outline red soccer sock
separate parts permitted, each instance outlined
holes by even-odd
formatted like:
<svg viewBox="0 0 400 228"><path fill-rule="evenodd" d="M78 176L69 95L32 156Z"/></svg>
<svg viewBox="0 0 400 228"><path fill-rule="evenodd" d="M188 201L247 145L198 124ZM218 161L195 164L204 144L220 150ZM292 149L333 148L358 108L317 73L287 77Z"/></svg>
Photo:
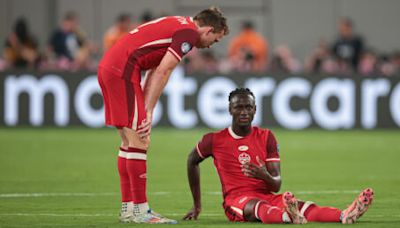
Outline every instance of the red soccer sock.
<svg viewBox="0 0 400 228"><path fill-rule="evenodd" d="M263 223L267 224L276 223L283 223L283 218L284 210L275 206L272 206L266 203L267 202L260 201L256 206L255 211L256 217L258 217L262 222Z"/></svg>
<svg viewBox="0 0 400 228"><path fill-rule="evenodd" d="M320 207L314 204L304 211L304 215L309 222L340 222L341 210L331 207Z"/></svg>
<svg viewBox="0 0 400 228"><path fill-rule="evenodd" d="M132 197L130 187L130 183L129 176L127 171L126 160L126 150L122 148L120 148L117 164L118 164L118 169L120 180L120 187L121 193L122 199L121 197L122 202L130 202L132 201Z"/></svg>
<svg viewBox="0 0 400 228"><path fill-rule="evenodd" d="M129 147L127 153L127 162L126 160L128 174L129 174L131 194L132 194L132 199L135 204L138 204L147 202L146 191L146 168L147 170L146 161L146 150L135 148Z"/></svg>

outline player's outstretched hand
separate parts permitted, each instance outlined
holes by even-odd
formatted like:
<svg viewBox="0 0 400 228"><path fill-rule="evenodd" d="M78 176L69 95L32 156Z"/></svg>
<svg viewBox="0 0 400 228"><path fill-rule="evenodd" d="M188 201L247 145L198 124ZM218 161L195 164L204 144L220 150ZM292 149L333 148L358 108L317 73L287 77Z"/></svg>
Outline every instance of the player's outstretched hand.
<svg viewBox="0 0 400 228"><path fill-rule="evenodd" d="M136 131L140 138L145 138L149 136L151 132L152 122L152 114L148 112L146 118L141 124Z"/></svg>
<svg viewBox="0 0 400 228"><path fill-rule="evenodd" d="M201 208L199 208L193 207L183 218L183 220L197 220L198 217L201 211Z"/></svg>
<svg viewBox="0 0 400 228"><path fill-rule="evenodd" d="M242 172L247 176L253 178L264 180L267 178L268 174L268 173L265 162L263 161L257 156L257 163L260 165L257 165L253 163L246 163L242 165Z"/></svg>

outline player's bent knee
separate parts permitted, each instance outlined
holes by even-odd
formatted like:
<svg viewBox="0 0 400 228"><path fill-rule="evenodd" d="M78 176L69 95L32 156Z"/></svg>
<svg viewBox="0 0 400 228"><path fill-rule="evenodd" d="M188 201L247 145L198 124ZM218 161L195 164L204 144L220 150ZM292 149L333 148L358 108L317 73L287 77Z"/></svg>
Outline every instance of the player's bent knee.
<svg viewBox="0 0 400 228"><path fill-rule="evenodd" d="M142 138L137 134L135 130L128 128L124 128L123 130L128 140L129 146L130 147L138 148L143 150L147 150L149 146L150 141L150 137Z"/></svg>
<svg viewBox="0 0 400 228"><path fill-rule="evenodd" d="M141 141L143 144L144 145L147 147L149 147L150 143L150 141L151 141L149 136L145 137L147 138L141 138Z"/></svg>
<svg viewBox="0 0 400 228"><path fill-rule="evenodd" d="M244 217L247 221L258 221L256 214L256 208L257 204L262 200L259 199L253 199L249 201L244 207L243 213Z"/></svg>

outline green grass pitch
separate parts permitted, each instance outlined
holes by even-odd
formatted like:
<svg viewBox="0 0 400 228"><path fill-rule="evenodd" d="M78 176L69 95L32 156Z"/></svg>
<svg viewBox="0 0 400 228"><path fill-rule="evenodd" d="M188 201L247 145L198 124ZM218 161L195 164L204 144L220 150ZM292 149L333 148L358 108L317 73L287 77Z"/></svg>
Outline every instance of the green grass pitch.
<svg viewBox="0 0 400 228"><path fill-rule="evenodd" d="M114 129L90 129L78 128L56 129L24 129L0 128L0 227L156 227L142 224L118 224L117 219L120 206L119 186L116 164L117 149L119 144L119 137ZM354 131L327 131L317 130L291 131L276 129L275 134L280 144L283 185L280 192L290 190L300 199L311 200L319 204L345 208L364 187L373 187L376 191L374 204L354 227L400 227L400 148L400 130ZM201 165L201 176L203 211L198 221L181 221L181 217L191 208L192 202L186 175L186 159L189 152L207 129L177 130L166 128L153 128L152 144L148 154L148 196L151 207L158 212L179 220L177 227L257 227L266 226L259 223L229 223L224 215L221 206L220 183L210 158ZM315 224L306 224L304 227L343 227L339 224ZM159 225L163 227L172 225Z"/></svg>

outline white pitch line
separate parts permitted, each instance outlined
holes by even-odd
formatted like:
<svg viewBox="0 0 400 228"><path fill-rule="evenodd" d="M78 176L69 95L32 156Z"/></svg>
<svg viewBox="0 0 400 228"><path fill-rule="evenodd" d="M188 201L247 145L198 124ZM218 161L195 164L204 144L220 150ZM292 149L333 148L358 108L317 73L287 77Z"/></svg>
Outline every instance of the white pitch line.
<svg viewBox="0 0 400 228"><path fill-rule="evenodd" d="M311 195L318 194L350 194L359 193L362 191L360 190L323 190L321 191L294 191L295 194Z"/></svg>
<svg viewBox="0 0 400 228"><path fill-rule="evenodd" d="M4 214L0 214L0 216L39 216L58 217L99 217L116 216L113 214L84 214L80 213L76 214L64 214L46 213L2 213Z"/></svg>
<svg viewBox="0 0 400 228"><path fill-rule="evenodd" d="M0 198L13 198L32 197L58 197L63 196L67 197L72 196L106 196L117 195L117 193L8 193L4 194L0 194Z"/></svg>
<svg viewBox="0 0 400 228"><path fill-rule="evenodd" d="M46 213L0 213L0 216L37 216L56 217L114 217L119 215L117 214L85 214L81 213L73 214L66 214ZM224 216L222 212L220 213L201 213L201 216L209 217ZM167 213L164 215L169 216L183 216L186 214L184 213Z"/></svg>
<svg viewBox="0 0 400 228"><path fill-rule="evenodd" d="M34 216L55 217L115 217L118 215L116 214L86 214L82 213L72 214L66 214L46 213L0 213L0 217L11 216ZM395 215L368 215L368 217L373 218L398 218L400 217L399 213ZM221 216L224 217L224 215L222 211L220 212L222 213L201 213L200 216L205 217L217 217ZM183 216L186 214L184 213L167 213L164 215L169 216Z"/></svg>
<svg viewBox="0 0 400 228"><path fill-rule="evenodd" d="M6 193L0 194L0 198L16 198L33 197L31 198L38 197L81 197L104 196L114 196L120 194L116 192L109 192L107 193ZM360 192L360 190L323 190L321 191L294 191L295 194L306 195L315 195L336 194L354 194ZM179 194L183 194L183 192L171 192L161 191L159 192L150 192L149 195L161 196ZM204 194L211 195L221 195L222 193L218 191L209 191Z"/></svg>

